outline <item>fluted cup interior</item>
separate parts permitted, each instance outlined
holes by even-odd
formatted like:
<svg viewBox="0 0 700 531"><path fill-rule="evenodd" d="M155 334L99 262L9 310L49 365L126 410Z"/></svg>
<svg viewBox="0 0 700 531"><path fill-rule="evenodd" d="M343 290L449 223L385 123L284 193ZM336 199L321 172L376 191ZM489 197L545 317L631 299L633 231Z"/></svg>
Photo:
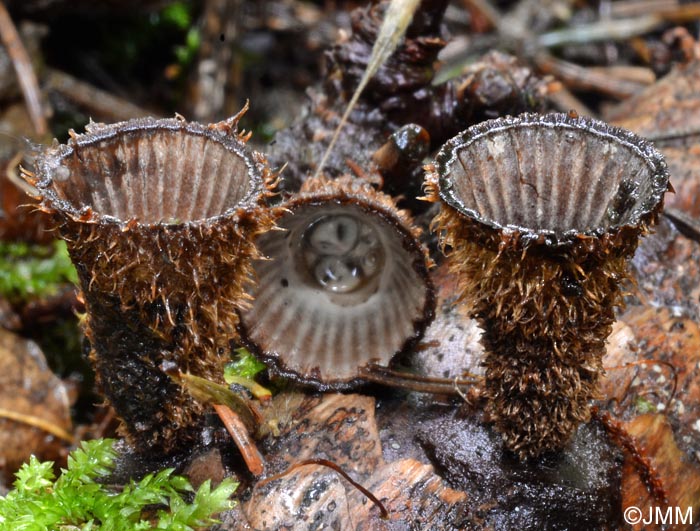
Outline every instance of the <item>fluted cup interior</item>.
<svg viewBox="0 0 700 531"><path fill-rule="evenodd" d="M342 388L358 377L358 369L372 361L385 364L419 334L429 297L424 270L422 250L410 244L409 235L387 216L357 204L340 204L330 200L298 204L277 222L284 231L269 232L258 239L259 248L269 259L254 263L258 281L252 304L242 317L246 337L256 351L276 365L280 371L301 381L325 388Z"/></svg>
<svg viewBox="0 0 700 531"><path fill-rule="evenodd" d="M177 224L219 216L249 198L255 191L255 170L239 139L202 125L173 119L163 120L143 119L107 126L93 125L85 135L80 135L64 146L60 146L57 155L46 160L43 173L50 176L49 182L39 183L49 189L54 203L58 203L63 209L76 214L88 209L103 218L125 221L135 220L143 224Z"/></svg>
<svg viewBox="0 0 700 531"><path fill-rule="evenodd" d="M625 225L636 225L644 215L657 206L667 189L668 177L662 157L648 142L628 132L596 120L554 113L545 115L530 114L487 121L472 127L448 142L438 156L441 198L462 213L488 225L500 228L512 227L522 232L564 234L599 232Z"/></svg>

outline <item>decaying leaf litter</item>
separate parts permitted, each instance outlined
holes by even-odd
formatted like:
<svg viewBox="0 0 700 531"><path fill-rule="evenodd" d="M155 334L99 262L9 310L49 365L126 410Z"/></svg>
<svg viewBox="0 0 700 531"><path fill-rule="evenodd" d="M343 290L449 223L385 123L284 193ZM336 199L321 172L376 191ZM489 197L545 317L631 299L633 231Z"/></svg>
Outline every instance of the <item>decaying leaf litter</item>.
<svg viewBox="0 0 700 531"><path fill-rule="evenodd" d="M374 164L383 167L388 190L405 198L426 227L433 213L421 214L428 206L410 200L421 191L423 156L467 126L487 118L529 110L576 109L582 114L593 113L654 139L667 157L677 194L666 202L691 218L683 227L672 210L655 234L643 241L633 262L635 280L608 343L607 367L624 367L609 370L601 401L639 439L666 488L671 504L698 506L697 356L698 257L693 167L695 46L692 41L694 5L679 7L664 3L658 10L641 12L637 2L614 4L608 12L562 3L543 10L526 1L497 11L489 3L473 2L449 7L443 18L444 2L425 2L403 45L367 87L328 160L328 174L358 172L370 175ZM257 488L242 468L236 452L218 429L214 434L218 449L195 448L196 456L175 460L199 478L233 473L245 482L236 514L224 517L227 528L241 528L246 520L255 528L307 526L311 522L350 528L526 528L546 521L556 528L569 529L619 525L621 506L654 504L629 455L625 457L595 423L581 427L569 452L551 461L523 467L502 457L498 440L484 424L483 411L464 387L467 405L444 396L397 392L371 386L357 395L318 395L279 390L261 425L266 433L258 442L272 475L303 459L331 459L381 499L391 514L387 523L379 519L379 511L332 470L310 464ZM279 134L270 146L261 146L276 167L288 162L282 189L295 190L318 162L365 67L381 18L381 8L354 13L352 31L331 51L324 80L311 96L308 114ZM453 307L454 280L440 263L432 274L438 289L438 316L421 343L401 361L410 371L451 379L480 373L479 330ZM468 46L452 40L452 78L442 85L431 85L429 73L441 49L446 24L451 35L469 35ZM32 313L26 305L7 309L8 322L27 330ZM426 134L414 135L422 142L401 145L407 131L400 127L412 122L420 124L429 138L430 149L424 148ZM595 459L601 466L580 471L585 484L573 484L566 471ZM142 454L131 463L132 470L165 465ZM294 4L295 14L315 12L316 21L323 20L324 9ZM236 2L206 2L205 13L213 12ZM265 22L284 28L286 13ZM386 151L399 153L393 168ZM281 494L298 501L280 505ZM668 30L681 23L691 32ZM20 100L13 108L18 115L24 108ZM62 302L64 311L79 304ZM643 359L657 362L626 366ZM654 77L661 79L643 92ZM629 99L617 106L614 99Z"/></svg>

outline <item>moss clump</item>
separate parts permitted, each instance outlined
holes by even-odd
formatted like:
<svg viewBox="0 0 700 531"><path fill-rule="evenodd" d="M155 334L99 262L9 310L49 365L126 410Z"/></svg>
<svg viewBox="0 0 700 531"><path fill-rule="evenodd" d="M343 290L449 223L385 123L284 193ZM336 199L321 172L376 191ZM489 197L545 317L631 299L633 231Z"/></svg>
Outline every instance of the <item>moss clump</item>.
<svg viewBox="0 0 700 531"><path fill-rule="evenodd" d="M137 482L133 480L121 489L110 486L104 481L113 470L117 454L113 448L113 440L100 439L85 442L69 456L67 467L57 479L53 474L53 462L39 462L34 456L17 472L13 490L0 499L0 531L77 529L86 530L123 531L155 529L193 530L208 527L217 521L212 516L232 507L234 502L230 500L238 485L228 478L212 490L209 480L202 484L196 492L184 477L174 476L171 468L147 476ZM191 503L184 499L191 498Z"/></svg>
<svg viewBox="0 0 700 531"><path fill-rule="evenodd" d="M0 242L0 294L12 303L17 303L30 298L40 298L55 295L66 283L78 283L77 274L69 258L65 242L57 241L50 245L37 245L20 242Z"/></svg>
<svg viewBox="0 0 700 531"><path fill-rule="evenodd" d="M228 377L236 377L249 379L253 379L261 372L266 369L266 365L257 360L246 348L240 348L235 351L236 355L233 360L225 366L224 373L224 379L228 381Z"/></svg>

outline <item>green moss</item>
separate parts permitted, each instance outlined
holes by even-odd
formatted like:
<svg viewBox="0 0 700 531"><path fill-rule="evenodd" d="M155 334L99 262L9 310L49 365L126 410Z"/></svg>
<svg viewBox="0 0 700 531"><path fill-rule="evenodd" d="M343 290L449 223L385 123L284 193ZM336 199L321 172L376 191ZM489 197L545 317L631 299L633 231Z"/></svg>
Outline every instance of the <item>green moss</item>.
<svg viewBox="0 0 700 531"><path fill-rule="evenodd" d="M58 292L59 288L69 282L78 283L77 274L69 258L65 242L57 241L53 244L48 246L6 242L0 242L0 294L13 303L35 297L40 298L53 295Z"/></svg>
<svg viewBox="0 0 700 531"><path fill-rule="evenodd" d="M253 380L257 374L266 369L266 365L258 360L245 348L240 348L235 350L236 356L234 360L226 365L224 371L224 378L227 383L231 383L231 377L238 377Z"/></svg>
<svg viewBox="0 0 700 531"><path fill-rule="evenodd" d="M186 67L193 62L197 55L201 44L201 36L198 28L192 27L187 32L185 39L185 43L174 47L174 53L180 66Z"/></svg>
<svg viewBox="0 0 700 531"><path fill-rule="evenodd" d="M208 480L194 494L192 503L185 502L184 497L195 491L185 478L172 475L173 469L167 469L155 474L150 474L138 482L134 481L120 489L101 483L112 471L117 454L114 449L112 440L99 439L85 442L69 456L67 467L57 479L53 472L53 462L40 462L34 457L17 472L14 487L5 497L0 497L0 530L86 530L123 531L152 529L193 530L209 526L215 522L212 516L230 508L234 502L228 500L238 486L228 478L213 490Z"/></svg>
<svg viewBox="0 0 700 531"><path fill-rule="evenodd" d="M192 23L192 6L187 2L177 1L164 7L160 14L162 21L166 23L184 30L188 29Z"/></svg>
<svg viewBox="0 0 700 531"><path fill-rule="evenodd" d="M644 397L640 397L642 396L636 398L635 405L636 409L639 414L656 413L657 409L656 405Z"/></svg>

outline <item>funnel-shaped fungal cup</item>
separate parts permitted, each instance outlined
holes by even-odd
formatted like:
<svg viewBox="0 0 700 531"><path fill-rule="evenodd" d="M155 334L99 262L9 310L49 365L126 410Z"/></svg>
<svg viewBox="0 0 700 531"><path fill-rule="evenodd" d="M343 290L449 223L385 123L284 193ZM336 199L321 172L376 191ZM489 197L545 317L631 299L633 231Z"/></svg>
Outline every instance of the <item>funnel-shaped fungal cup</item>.
<svg viewBox="0 0 700 531"><path fill-rule="evenodd" d="M44 209L54 214L78 272L87 309L86 334L99 386L123 422L124 432L137 447L156 446L168 451L196 436L195 428L202 419L203 408L165 374L171 368L212 379L221 379L222 365L228 358L230 340L236 336L237 314L250 274L250 261L259 256L252 240L273 225L271 212L261 208L271 178L263 157L246 149L245 135L236 133L237 117L210 127L177 119L142 119L111 125L91 124L84 135L75 135L64 145L53 144L37 159L36 174L26 176L38 188Z"/></svg>
<svg viewBox="0 0 700 531"><path fill-rule="evenodd" d="M301 193L284 204L286 211L276 222L285 231L271 231L258 239L259 250L270 259L254 264L258 282L250 309L244 312L241 319L241 334L244 342L257 354L275 367L277 372L321 389L345 389L359 383L359 369L371 362L386 364L396 355L416 342L433 316L434 306L433 288L428 276L428 258L405 212L399 210L388 196L349 178L307 180Z"/></svg>
<svg viewBox="0 0 700 531"><path fill-rule="evenodd" d="M621 283L628 277L627 260L635 251L639 238L655 223L669 185L665 162L651 144L631 133L591 119L563 114L529 114L484 122L472 127L443 145L435 165L428 168L426 186L428 198L443 203L433 226L451 259L451 269L459 278L459 297L483 329L487 407L492 420L510 450L525 458L563 447L580 423L589 420L591 399L595 398L607 339L615 318L614 307L622 305Z"/></svg>

